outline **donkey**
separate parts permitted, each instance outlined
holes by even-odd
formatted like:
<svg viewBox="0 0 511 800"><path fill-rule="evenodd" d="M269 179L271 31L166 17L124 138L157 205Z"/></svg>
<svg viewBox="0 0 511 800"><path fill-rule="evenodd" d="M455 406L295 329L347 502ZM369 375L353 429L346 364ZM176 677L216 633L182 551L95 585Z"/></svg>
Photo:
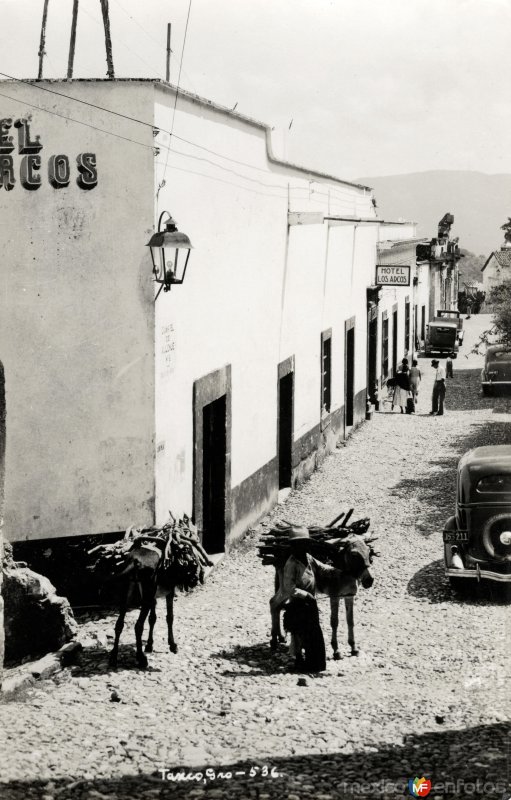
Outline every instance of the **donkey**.
<svg viewBox="0 0 511 800"><path fill-rule="evenodd" d="M109 659L109 666L113 669L117 668L119 641L124 625L130 595L135 585L139 588L140 600L140 612L135 624L136 658L138 666L143 669L147 669L148 661L145 653L153 652L153 633L156 620L156 601L159 594L166 597L168 642L170 653L178 653L173 633L173 609L175 594L175 588L168 569L162 570L167 541L161 537L141 535L135 539L134 543L127 556L128 564L118 577L121 581L119 615L115 625L115 640ZM142 639L145 622L149 615L149 631L144 653ZM161 579L164 575L166 579L164 586Z"/></svg>
<svg viewBox="0 0 511 800"><path fill-rule="evenodd" d="M137 586L140 597L140 612L135 625L136 649L136 659L140 668L145 669L148 663L145 653L153 652L153 634L156 621L156 602L158 596L166 596L168 643L171 654L177 652L173 629L175 589L180 588L187 591L204 581L205 568L214 566L201 544L197 530L186 516L181 520L173 520L161 528L137 529L130 528L121 542L99 546L88 552L95 553L95 562L92 568L120 581L120 593L119 616L115 625L115 638L109 661L111 669L117 668L119 641L123 629L131 591ZM149 616L149 633L144 653L142 638L144 626Z"/></svg>
<svg viewBox="0 0 511 800"><path fill-rule="evenodd" d="M331 552L328 557L332 561L333 567L313 559L313 567L315 575L317 592L329 596L331 613L330 620L332 635L331 642L334 660L341 660L337 636L339 617L339 604L341 597L344 598L348 632L348 642L353 656L357 656L359 652L355 642L354 631L354 599L360 582L364 588L370 588L374 581L369 568L376 553L370 544L374 539L364 538L361 534L351 533L345 538L322 543L322 549L328 547ZM270 601L272 623L271 646L272 653L276 650L279 642L285 642L285 636L281 633L280 614L288 598L282 590L283 582L284 562L275 567L275 594Z"/></svg>

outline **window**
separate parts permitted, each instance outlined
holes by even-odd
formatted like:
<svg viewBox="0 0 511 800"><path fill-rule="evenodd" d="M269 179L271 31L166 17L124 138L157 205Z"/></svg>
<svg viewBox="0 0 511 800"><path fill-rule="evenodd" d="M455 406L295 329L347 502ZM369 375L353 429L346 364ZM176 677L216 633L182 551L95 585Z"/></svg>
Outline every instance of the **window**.
<svg viewBox="0 0 511 800"><path fill-rule="evenodd" d="M331 330L326 332L322 333L321 338L321 412L329 413L331 409L331 386L332 376L331 372L332 358L331 343L332 339Z"/></svg>
<svg viewBox="0 0 511 800"><path fill-rule="evenodd" d="M405 302L405 314L404 337L404 349L405 353L409 351L410 329L410 301L407 299Z"/></svg>
<svg viewBox="0 0 511 800"><path fill-rule="evenodd" d="M511 475L492 475L481 479L478 483L476 489L478 493L511 493Z"/></svg>
<svg viewBox="0 0 511 800"><path fill-rule="evenodd" d="M389 365L389 321L387 317L382 318L382 378L385 379L388 377Z"/></svg>

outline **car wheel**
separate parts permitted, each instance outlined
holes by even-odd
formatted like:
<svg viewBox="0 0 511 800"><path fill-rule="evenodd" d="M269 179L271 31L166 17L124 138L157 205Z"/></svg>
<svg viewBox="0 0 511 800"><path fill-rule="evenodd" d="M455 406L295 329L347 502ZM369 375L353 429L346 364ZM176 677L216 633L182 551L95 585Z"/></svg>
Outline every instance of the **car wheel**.
<svg viewBox="0 0 511 800"><path fill-rule="evenodd" d="M490 396L491 392L491 390L489 386L485 385L482 386L482 391L484 396Z"/></svg>

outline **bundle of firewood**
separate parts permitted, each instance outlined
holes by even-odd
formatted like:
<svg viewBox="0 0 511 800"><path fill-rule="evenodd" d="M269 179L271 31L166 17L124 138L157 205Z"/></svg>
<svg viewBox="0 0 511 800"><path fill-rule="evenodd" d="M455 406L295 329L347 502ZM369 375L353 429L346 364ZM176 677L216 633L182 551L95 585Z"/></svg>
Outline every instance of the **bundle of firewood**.
<svg viewBox="0 0 511 800"><path fill-rule="evenodd" d="M361 535L366 533L370 526L370 518L363 518L349 523L354 509L350 509L349 511L340 515L325 527L316 526L308 528L310 541L309 552L315 557L327 563L332 563L339 552L345 545L350 535L357 534ZM263 565L271 565L279 568L284 565L291 552L289 538L292 532L292 524L286 521L282 521L267 531L263 532L258 547L258 555L262 561Z"/></svg>
<svg viewBox="0 0 511 800"><path fill-rule="evenodd" d="M155 557L151 562L158 573L158 584L163 585L168 584L187 591L204 581L206 567L213 566L201 543L197 528L186 515L179 520L171 514L169 521L159 528L155 526L142 528L132 526L128 528L123 538L112 543L99 545L88 552L90 559L88 569L95 573L105 580L121 577L130 573L135 565L143 569L144 560L141 553L152 550Z"/></svg>

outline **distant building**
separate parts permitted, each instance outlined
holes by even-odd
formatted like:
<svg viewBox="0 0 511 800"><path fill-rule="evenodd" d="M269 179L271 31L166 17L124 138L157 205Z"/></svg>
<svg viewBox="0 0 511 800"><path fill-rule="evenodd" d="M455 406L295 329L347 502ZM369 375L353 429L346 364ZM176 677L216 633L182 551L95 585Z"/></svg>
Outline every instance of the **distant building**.
<svg viewBox="0 0 511 800"><path fill-rule="evenodd" d="M458 263L462 257L457 238L451 238L450 230L455 218L448 212L440 221L438 227L438 236L426 244L418 244L417 249L417 264L429 264L430 272L429 288L430 292L429 307L430 318L431 320L439 309L456 310L458 306L458 284L459 280Z"/></svg>
<svg viewBox="0 0 511 800"><path fill-rule="evenodd" d="M483 288L487 295L495 287L511 280L511 245L504 245L499 250L492 252L482 268Z"/></svg>

